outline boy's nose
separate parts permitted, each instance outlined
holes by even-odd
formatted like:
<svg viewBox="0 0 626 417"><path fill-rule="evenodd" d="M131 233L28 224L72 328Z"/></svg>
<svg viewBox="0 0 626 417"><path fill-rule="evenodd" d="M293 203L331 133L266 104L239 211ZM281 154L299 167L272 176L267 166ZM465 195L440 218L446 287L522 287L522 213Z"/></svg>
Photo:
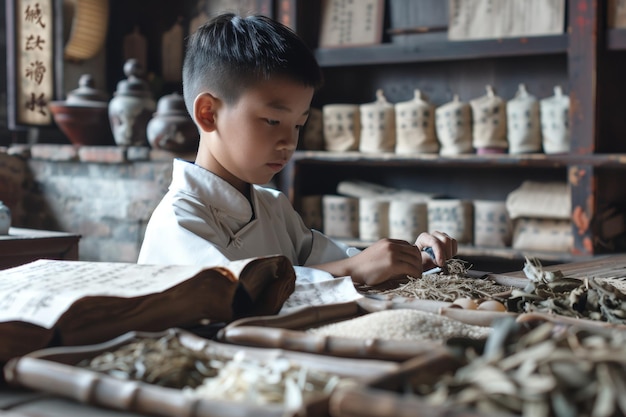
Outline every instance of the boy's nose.
<svg viewBox="0 0 626 417"><path fill-rule="evenodd" d="M296 149L299 137L299 132L294 133L296 134L285 135L282 140L280 140L278 144L278 148L281 150L288 150L292 151Z"/></svg>

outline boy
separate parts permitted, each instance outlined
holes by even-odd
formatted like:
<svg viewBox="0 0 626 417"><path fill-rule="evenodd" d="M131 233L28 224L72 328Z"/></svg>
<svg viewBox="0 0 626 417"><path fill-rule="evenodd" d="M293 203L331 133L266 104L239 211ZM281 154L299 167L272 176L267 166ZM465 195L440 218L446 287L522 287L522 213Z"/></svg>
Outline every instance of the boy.
<svg viewBox="0 0 626 417"><path fill-rule="evenodd" d="M329 273L336 277L349 276L357 283L372 285L403 275L421 276L424 267L440 265L457 253L456 241L443 233L421 234L414 245L404 241L383 239L361 252L330 239L318 231L307 229L284 194L258 185L268 183L274 175L283 169L296 149L299 131L306 122L314 92L322 83L321 71L312 53L295 33L281 24L263 16L243 17L228 13L218 16L198 29L189 39L183 70L183 93L187 108L200 131L200 143L195 163L175 159L170 189L153 213L148 225L138 261L144 263L221 265L233 260L279 254L287 256L295 265L315 268ZM426 247L433 247L436 261L420 250Z"/></svg>

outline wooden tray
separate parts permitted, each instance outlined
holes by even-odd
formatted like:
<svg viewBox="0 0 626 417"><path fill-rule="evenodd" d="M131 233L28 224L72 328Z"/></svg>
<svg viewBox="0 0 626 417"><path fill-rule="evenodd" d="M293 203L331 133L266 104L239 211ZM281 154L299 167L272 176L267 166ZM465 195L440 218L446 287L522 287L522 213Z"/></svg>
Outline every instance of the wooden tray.
<svg viewBox="0 0 626 417"><path fill-rule="evenodd" d="M282 405L256 405L224 400L204 399L194 399L183 394L182 390L163 387L142 382L121 379L75 365L84 359L90 359L104 352L114 350L134 341L149 338L158 338L172 334L185 346L195 350L210 349L228 358L242 351L248 356L263 361L271 361L280 358L287 358L308 369L327 372L344 377L350 377L361 384L397 369L397 363L372 360L350 360L275 349L261 349L229 345L201 338L185 331L171 328L169 331L156 333L140 332L131 332L104 343L86 346L62 347L43 349L9 361L3 370L8 383L70 398L79 402L104 407L166 417L191 417L280 416L299 415L289 412ZM328 414L329 395L320 395L303 404L306 415L324 416Z"/></svg>
<svg viewBox="0 0 626 417"><path fill-rule="evenodd" d="M443 348L445 344L433 341L362 339L343 337L318 335L305 332L309 329L358 317L372 312L393 309L413 309L438 314L470 325L490 326L495 319L517 315L508 313L461 309L453 307L451 303L398 297L381 300L365 297L352 302L310 307L288 314L276 316L263 316L240 319L232 322L219 331L217 340L239 345L275 348L342 357L403 361Z"/></svg>

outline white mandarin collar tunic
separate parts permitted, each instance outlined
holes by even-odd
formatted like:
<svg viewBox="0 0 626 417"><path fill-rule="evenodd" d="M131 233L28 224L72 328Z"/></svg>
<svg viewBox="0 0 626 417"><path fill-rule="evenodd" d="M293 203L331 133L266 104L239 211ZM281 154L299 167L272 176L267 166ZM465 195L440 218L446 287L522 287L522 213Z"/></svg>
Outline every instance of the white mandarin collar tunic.
<svg viewBox="0 0 626 417"><path fill-rule="evenodd" d="M357 251L314 230L308 229L285 195L278 191L254 185L251 191L251 198L254 211L245 196L220 177L192 163L176 158L173 163L172 181L169 190L154 211L148 224L137 263L167 264L222 265L235 260L280 254L290 259L295 266L310 266L345 258Z"/></svg>

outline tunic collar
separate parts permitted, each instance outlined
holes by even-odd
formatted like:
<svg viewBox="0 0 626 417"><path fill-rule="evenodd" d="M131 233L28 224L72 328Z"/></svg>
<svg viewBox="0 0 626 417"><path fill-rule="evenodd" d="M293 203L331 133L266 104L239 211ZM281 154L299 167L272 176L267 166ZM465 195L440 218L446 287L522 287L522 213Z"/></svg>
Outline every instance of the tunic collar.
<svg viewBox="0 0 626 417"><path fill-rule="evenodd" d="M191 162L180 159L174 159L173 168L172 182L170 186L170 190L177 190L193 196L208 206L218 210L221 214L225 214L239 222L249 222L253 216L252 208L245 196L225 180L211 172ZM251 185L251 198L255 207L257 204L257 195L255 187Z"/></svg>

